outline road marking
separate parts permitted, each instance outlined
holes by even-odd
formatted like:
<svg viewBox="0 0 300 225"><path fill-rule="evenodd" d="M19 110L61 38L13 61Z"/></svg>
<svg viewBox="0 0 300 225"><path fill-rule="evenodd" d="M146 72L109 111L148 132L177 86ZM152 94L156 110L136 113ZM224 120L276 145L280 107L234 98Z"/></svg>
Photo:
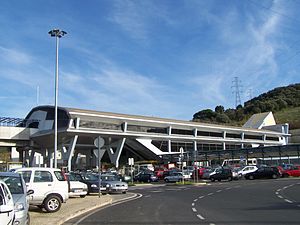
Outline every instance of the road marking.
<svg viewBox="0 0 300 225"><path fill-rule="evenodd" d="M287 199L285 199L283 200L289 203L293 203L294 202Z"/></svg>
<svg viewBox="0 0 300 225"><path fill-rule="evenodd" d="M222 190L218 190L215 192L219 192L217 193L222 192Z"/></svg>
<svg viewBox="0 0 300 225"><path fill-rule="evenodd" d="M279 195L279 192L276 191L275 194L278 195Z"/></svg>
<svg viewBox="0 0 300 225"><path fill-rule="evenodd" d="M212 193L210 193L206 195L208 195L209 196L214 194Z"/></svg>
<svg viewBox="0 0 300 225"><path fill-rule="evenodd" d="M193 212L197 212L197 209L196 208L192 208Z"/></svg>
<svg viewBox="0 0 300 225"><path fill-rule="evenodd" d="M202 220L205 220L205 218L199 214L197 214L197 217Z"/></svg>
<svg viewBox="0 0 300 225"><path fill-rule="evenodd" d="M232 187L228 187L227 189L226 187L226 190L230 190L231 188Z"/></svg>
<svg viewBox="0 0 300 225"><path fill-rule="evenodd" d="M277 192L280 192L281 190L282 189L278 189Z"/></svg>
<svg viewBox="0 0 300 225"><path fill-rule="evenodd" d="M280 195L277 196L282 199L283 197Z"/></svg>
<svg viewBox="0 0 300 225"><path fill-rule="evenodd" d="M194 202L198 201L198 199L194 199Z"/></svg>
<svg viewBox="0 0 300 225"><path fill-rule="evenodd" d="M192 203L192 206L195 206L195 203Z"/></svg>
<svg viewBox="0 0 300 225"><path fill-rule="evenodd" d="M204 198L206 196L199 196L201 197L197 197L200 199Z"/></svg>
<svg viewBox="0 0 300 225"><path fill-rule="evenodd" d="M214 223L210 223L209 225L216 225Z"/></svg>

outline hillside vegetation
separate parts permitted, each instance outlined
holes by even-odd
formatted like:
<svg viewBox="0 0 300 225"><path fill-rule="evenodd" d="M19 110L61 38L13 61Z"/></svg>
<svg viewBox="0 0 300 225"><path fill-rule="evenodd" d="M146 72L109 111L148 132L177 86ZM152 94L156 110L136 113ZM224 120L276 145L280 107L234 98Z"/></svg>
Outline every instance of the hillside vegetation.
<svg viewBox="0 0 300 225"><path fill-rule="evenodd" d="M224 109L224 107L220 105L215 107L214 111L210 109L201 110L193 115L193 121L222 124L235 125L241 125L245 123L253 114L272 111L274 114L275 119L277 124L284 123L290 123L290 129L295 129L300 128L300 83L296 84L293 84L286 87L282 87L276 88L266 93L260 95L244 103L244 106L240 105L235 109Z"/></svg>

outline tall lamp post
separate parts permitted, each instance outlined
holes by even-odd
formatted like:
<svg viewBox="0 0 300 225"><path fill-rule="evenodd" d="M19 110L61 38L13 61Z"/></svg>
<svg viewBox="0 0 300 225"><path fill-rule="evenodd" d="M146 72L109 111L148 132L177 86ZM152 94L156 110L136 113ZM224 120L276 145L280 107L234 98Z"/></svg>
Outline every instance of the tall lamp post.
<svg viewBox="0 0 300 225"><path fill-rule="evenodd" d="M55 37L56 39L56 63L55 82L55 109L54 128L54 168L57 168L57 130L58 112L57 106L58 100L58 56L59 38L63 37L66 33L67 34L66 32L58 29L54 29L48 32L49 33L51 37Z"/></svg>

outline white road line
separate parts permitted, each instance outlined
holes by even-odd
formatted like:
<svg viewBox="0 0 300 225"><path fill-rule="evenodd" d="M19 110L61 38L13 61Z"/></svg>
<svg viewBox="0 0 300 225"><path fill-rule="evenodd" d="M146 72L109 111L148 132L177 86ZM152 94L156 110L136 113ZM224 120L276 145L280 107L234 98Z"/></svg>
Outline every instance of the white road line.
<svg viewBox="0 0 300 225"><path fill-rule="evenodd" d="M206 194L209 196L215 194L213 193L208 193L210 194Z"/></svg>
<svg viewBox="0 0 300 225"><path fill-rule="evenodd" d="M214 223L210 223L209 225L216 225Z"/></svg>
<svg viewBox="0 0 300 225"><path fill-rule="evenodd" d="M197 197L200 199L204 198L206 196L199 196L201 197Z"/></svg>
<svg viewBox="0 0 300 225"><path fill-rule="evenodd" d="M278 195L279 195L279 192L276 191L275 194Z"/></svg>
<svg viewBox="0 0 300 225"><path fill-rule="evenodd" d="M195 206L195 203L192 203L192 206Z"/></svg>
<svg viewBox="0 0 300 225"><path fill-rule="evenodd" d="M283 200L289 203L293 203L294 202L287 199L285 199Z"/></svg>
<svg viewBox="0 0 300 225"><path fill-rule="evenodd" d="M197 217L202 220L205 220L205 218L199 214L197 214Z"/></svg>
<svg viewBox="0 0 300 225"><path fill-rule="evenodd" d="M283 197L280 195L277 196L282 199Z"/></svg>
<svg viewBox="0 0 300 225"><path fill-rule="evenodd" d="M222 190L218 190L215 192L219 192L217 193L222 192Z"/></svg>
<svg viewBox="0 0 300 225"><path fill-rule="evenodd" d="M226 187L226 190L230 190L231 188L232 187L228 187L227 189Z"/></svg>
<svg viewBox="0 0 300 225"><path fill-rule="evenodd" d="M198 201L198 199L194 199L194 202Z"/></svg>
<svg viewBox="0 0 300 225"><path fill-rule="evenodd" d="M281 190L282 189L278 189L277 192L280 192Z"/></svg>
<svg viewBox="0 0 300 225"><path fill-rule="evenodd" d="M197 209L196 208L192 208L193 212L197 212Z"/></svg>

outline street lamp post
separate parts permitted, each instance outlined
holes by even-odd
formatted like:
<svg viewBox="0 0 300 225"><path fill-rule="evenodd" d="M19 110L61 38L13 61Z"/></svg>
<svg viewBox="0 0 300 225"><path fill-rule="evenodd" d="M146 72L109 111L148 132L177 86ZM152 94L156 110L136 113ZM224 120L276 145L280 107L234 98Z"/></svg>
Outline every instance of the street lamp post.
<svg viewBox="0 0 300 225"><path fill-rule="evenodd" d="M58 56L59 38L60 38L67 34L66 32L58 29L54 29L48 32L49 33L51 37L55 37L56 39L56 62L55 81L55 103L54 105L55 109L54 128L54 168L57 168L57 129L58 111L57 107L58 103Z"/></svg>

